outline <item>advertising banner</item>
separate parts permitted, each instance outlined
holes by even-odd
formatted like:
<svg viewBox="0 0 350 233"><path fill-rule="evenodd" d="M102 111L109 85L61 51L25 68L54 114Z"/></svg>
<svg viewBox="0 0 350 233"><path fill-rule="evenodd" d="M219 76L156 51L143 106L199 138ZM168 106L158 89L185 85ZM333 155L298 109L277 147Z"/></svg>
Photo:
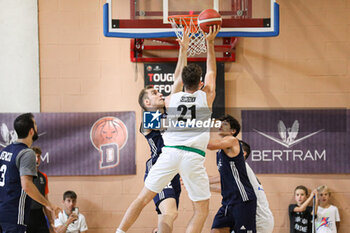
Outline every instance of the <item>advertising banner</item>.
<svg viewBox="0 0 350 233"><path fill-rule="evenodd" d="M42 150L40 170L51 176L95 175L115 175L136 174L135 151L135 112L96 112L92 113L34 113L35 119L37 123L39 138L32 146L39 146ZM0 129L1 133L0 142L0 150L9 144L17 140L17 135L13 127L13 123L16 117L21 114L15 113L0 113Z"/></svg>
<svg viewBox="0 0 350 233"><path fill-rule="evenodd" d="M171 87L174 81L174 74L176 66L176 63L144 63L144 86L150 85L155 86L153 87L164 95L162 96L168 96L171 92ZM213 106L212 113L213 111L213 117L217 118L225 114L225 96L224 73L225 75L224 67L224 63L218 61L217 66L216 91L216 97L214 101ZM202 62L203 63L197 63L202 69L203 75L202 73L203 80L206 72L206 63Z"/></svg>
<svg viewBox="0 0 350 233"><path fill-rule="evenodd" d="M349 136L349 112L345 109L306 109L304 110L246 110L242 111L242 137L251 147L251 153L248 162L256 173L349 173L350 171L348 150L350 137Z"/></svg>

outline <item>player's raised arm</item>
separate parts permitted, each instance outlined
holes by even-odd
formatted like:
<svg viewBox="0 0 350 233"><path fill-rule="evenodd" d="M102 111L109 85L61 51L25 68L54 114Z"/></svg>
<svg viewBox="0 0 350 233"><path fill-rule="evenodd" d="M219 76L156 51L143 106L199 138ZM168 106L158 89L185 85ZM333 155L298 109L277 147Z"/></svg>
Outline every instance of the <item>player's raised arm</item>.
<svg viewBox="0 0 350 233"><path fill-rule="evenodd" d="M174 82L172 86L172 89L171 94L165 98L166 107L170 98L170 95L176 93L182 91L183 85L182 80L182 76L181 78L183 67L187 66L187 51L189 46L190 38L190 30L188 29L184 31L182 39L177 39L177 40L179 44L179 52L177 64L174 75Z"/></svg>
<svg viewBox="0 0 350 233"><path fill-rule="evenodd" d="M183 88L181 73L182 75L183 66L184 68L187 64L187 51L189 46L190 38L190 30L188 29L185 31L184 31L182 40L178 39L177 40L179 44L180 48L179 49L179 55L177 64L174 75L174 82L171 93L175 93L181 91L182 91L182 86Z"/></svg>
<svg viewBox="0 0 350 233"><path fill-rule="evenodd" d="M214 45L214 40L220 29L220 27L218 27L214 25L215 26L211 26L208 34L206 34L207 52L207 69L205 78L203 91L207 93L208 106L211 107L213 102L214 102L215 97L216 79L216 59Z"/></svg>
<svg viewBox="0 0 350 233"><path fill-rule="evenodd" d="M231 136L226 136L226 137L219 139L210 139L210 140L207 147L210 150L214 150L225 149L233 147L234 144L237 139Z"/></svg>
<svg viewBox="0 0 350 233"><path fill-rule="evenodd" d="M294 208L294 212L301 212L305 211L308 205L312 202L313 196L317 195L317 191L316 189L312 191L310 195L306 200L301 206L297 206Z"/></svg>

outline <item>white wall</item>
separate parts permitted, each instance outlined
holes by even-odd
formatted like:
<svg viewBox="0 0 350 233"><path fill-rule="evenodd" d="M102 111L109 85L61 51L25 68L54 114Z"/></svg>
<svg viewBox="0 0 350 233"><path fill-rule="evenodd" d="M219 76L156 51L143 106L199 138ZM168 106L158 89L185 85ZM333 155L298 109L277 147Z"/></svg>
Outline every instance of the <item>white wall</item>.
<svg viewBox="0 0 350 233"><path fill-rule="evenodd" d="M1 98L0 103L0 112L40 112L40 88L39 65L38 30L38 11L37 0L0 0L0 94Z"/></svg>

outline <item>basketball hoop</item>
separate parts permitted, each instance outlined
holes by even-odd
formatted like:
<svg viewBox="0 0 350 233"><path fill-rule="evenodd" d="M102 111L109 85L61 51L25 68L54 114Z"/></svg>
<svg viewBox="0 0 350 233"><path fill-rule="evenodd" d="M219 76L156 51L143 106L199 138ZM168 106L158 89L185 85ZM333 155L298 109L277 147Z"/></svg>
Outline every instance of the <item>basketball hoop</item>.
<svg viewBox="0 0 350 233"><path fill-rule="evenodd" d="M168 19L174 29L177 36L180 40L182 40L183 34L186 29L189 29L191 34L190 37L189 47L187 51L189 57L190 56L194 56L194 55L206 52L206 46L205 37L203 33L199 28L197 22L198 15L175 15L173 16L169 16Z"/></svg>

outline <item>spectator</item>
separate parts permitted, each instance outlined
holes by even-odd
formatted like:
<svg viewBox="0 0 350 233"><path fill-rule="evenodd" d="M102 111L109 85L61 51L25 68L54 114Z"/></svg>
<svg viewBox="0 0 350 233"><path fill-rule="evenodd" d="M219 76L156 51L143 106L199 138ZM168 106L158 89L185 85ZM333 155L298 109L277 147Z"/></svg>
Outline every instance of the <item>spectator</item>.
<svg viewBox="0 0 350 233"><path fill-rule="evenodd" d="M312 233L312 207L308 205L312 202L314 195L316 199L315 214L317 213L317 207L318 203L317 190L313 190L310 196L308 198L308 189L304 186L301 185L296 187L294 193L295 199L297 203L289 205L290 230L290 233Z"/></svg>
<svg viewBox="0 0 350 233"><path fill-rule="evenodd" d="M59 218L55 220L55 225L57 233L86 233L88 229L85 219L84 215L80 213L79 212L78 207L76 207L77 200L77 196L75 192L73 191L66 191L63 195L63 202L64 208L63 212L60 212L58 217Z"/></svg>
<svg viewBox="0 0 350 233"><path fill-rule="evenodd" d="M338 208L335 206L330 204L329 200L330 202L331 193L329 189L326 185L322 185L317 188L317 189L319 196L319 204L317 212L316 227L316 232L319 233L337 233L337 229L339 229L340 218Z"/></svg>

